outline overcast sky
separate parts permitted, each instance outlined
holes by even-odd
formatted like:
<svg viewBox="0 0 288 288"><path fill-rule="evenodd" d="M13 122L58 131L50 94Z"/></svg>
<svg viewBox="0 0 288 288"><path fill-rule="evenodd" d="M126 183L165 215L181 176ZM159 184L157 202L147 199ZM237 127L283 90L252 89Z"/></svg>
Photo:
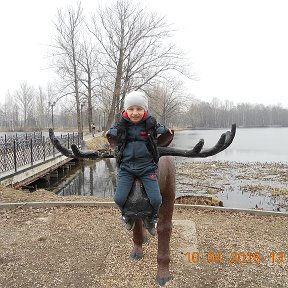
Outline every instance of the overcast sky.
<svg viewBox="0 0 288 288"><path fill-rule="evenodd" d="M201 100L210 102L214 97L235 102L261 103L267 105L281 103L283 107L288 108L288 2L283 0L157 0L140 1L149 8L167 16L167 21L174 23L178 30L175 40L180 48L186 50L193 65L192 71L197 73L198 81L186 81L189 92ZM55 17L57 8L66 7L68 3L78 3L73 0L9 0L2 3L0 13L0 33L1 37L0 54L0 102L3 103L8 89L12 92L19 88L20 82L24 81L36 87L40 85L44 86L53 76L52 72L46 69L48 65L46 56L47 44L51 43L51 37L55 33L52 21ZM82 0L84 11L88 13L96 7L100 0Z"/></svg>

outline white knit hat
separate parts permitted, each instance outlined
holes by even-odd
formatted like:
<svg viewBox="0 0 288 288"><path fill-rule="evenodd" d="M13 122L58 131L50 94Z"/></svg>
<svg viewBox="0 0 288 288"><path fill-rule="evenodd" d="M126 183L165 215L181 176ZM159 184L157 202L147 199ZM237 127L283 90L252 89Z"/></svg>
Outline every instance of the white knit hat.
<svg viewBox="0 0 288 288"><path fill-rule="evenodd" d="M136 105L134 106L139 106L143 108L146 112L148 109L148 99L145 93L141 91L134 91L127 94L124 100L124 108L125 112L129 107Z"/></svg>

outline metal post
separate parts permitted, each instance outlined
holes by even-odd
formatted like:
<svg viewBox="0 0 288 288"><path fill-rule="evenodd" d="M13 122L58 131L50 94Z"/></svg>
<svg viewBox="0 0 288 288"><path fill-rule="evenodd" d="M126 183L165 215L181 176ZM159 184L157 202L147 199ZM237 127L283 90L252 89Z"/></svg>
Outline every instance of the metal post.
<svg viewBox="0 0 288 288"><path fill-rule="evenodd" d="M52 126L52 129L54 129L54 107L56 104L55 100L54 102L50 102L49 100L48 104L51 108L51 118L52 124L51 122Z"/></svg>
<svg viewBox="0 0 288 288"><path fill-rule="evenodd" d="M43 143L42 141L43 145L43 158L44 162L46 158L45 151L45 136L42 137L43 141L42 139Z"/></svg>
<svg viewBox="0 0 288 288"><path fill-rule="evenodd" d="M31 166L33 166L33 140L31 137L30 142L30 152Z"/></svg>
<svg viewBox="0 0 288 288"><path fill-rule="evenodd" d="M52 116L51 114L52 122L52 129L54 129L54 118L53 107L54 107L52 104L51 109Z"/></svg>
<svg viewBox="0 0 288 288"><path fill-rule="evenodd" d="M83 103L80 104L80 110L81 108L80 113L80 114L81 118L80 116L81 120L81 130L83 133Z"/></svg>
<svg viewBox="0 0 288 288"><path fill-rule="evenodd" d="M17 171L17 162L16 147L16 140L14 140L13 143L13 151L14 165L14 169L16 173Z"/></svg>
<svg viewBox="0 0 288 288"><path fill-rule="evenodd" d="M83 116L83 108L85 105L85 101L84 101L80 103L80 111L81 125L81 131L83 135L84 122L83 124L84 121Z"/></svg>

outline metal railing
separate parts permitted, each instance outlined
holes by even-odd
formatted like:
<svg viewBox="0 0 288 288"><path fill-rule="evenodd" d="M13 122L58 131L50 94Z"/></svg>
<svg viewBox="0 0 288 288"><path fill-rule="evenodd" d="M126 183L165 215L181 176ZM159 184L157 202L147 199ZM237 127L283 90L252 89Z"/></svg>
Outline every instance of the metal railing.
<svg viewBox="0 0 288 288"><path fill-rule="evenodd" d="M2 137L0 141L0 173L11 171L16 172L22 167L28 165L33 166L36 161L42 160L43 162L49 157L55 157L62 154L55 149L48 136L46 139L40 132L37 136L34 132L29 134L25 134L20 137L16 135L7 137ZM72 143L74 143L79 146L82 139L82 135L78 133L68 133L68 134L57 136L60 142L65 148L69 149Z"/></svg>
<svg viewBox="0 0 288 288"><path fill-rule="evenodd" d="M27 133L23 133L7 134L9 135L5 134L5 135L0 137L0 144L3 144L9 142L13 142L13 140L19 141L23 140L34 139L42 139L42 132L25 132Z"/></svg>

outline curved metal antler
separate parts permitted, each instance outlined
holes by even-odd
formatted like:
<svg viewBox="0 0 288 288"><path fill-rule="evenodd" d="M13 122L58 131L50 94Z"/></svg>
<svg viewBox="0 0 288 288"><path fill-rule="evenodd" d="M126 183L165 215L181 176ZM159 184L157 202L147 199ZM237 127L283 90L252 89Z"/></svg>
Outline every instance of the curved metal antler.
<svg viewBox="0 0 288 288"><path fill-rule="evenodd" d="M49 137L52 143L57 150L67 157L72 158L74 158L73 152L69 149L66 148L61 145L59 141L55 136L54 132L52 128L49 128Z"/></svg>
<svg viewBox="0 0 288 288"><path fill-rule="evenodd" d="M87 158L91 159L104 158L112 158L116 156L110 152L112 151L110 150L103 149L95 150L79 150L76 144L71 144L71 148L72 150L66 148L62 146L58 139L55 136L54 132L52 128L49 128L49 136L52 143L57 150L67 157L72 158Z"/></svg>
<svg viewBox="0 0 288 288"><path fill-rule="evenodd" d="M116 155L112 154L111 149L107 150L106 149L92 150L79 150L77 146L78 145L73 144L72 143L71 148L76 158L87 158L91 159L104 158L114 158L115 156Z"/></svg>
<svg viewBox="0 0 288 288"><path fill-rule="evenodd" d="M222 151L228 147L232 142L235 136L236 130L236 124L232 124L231 131L228 131L222 134L216 145L211 148L201 151L204 145L204 140L202 139L196 144L192 150L187 150L168 147L158 147L158 149L160 156L177 156L195 158L203 158L211 156L216 154Z"/></svg>
<svg viewBox="0 0 288 288"><path fill-rule="evenodd" d="M232 142L235 136L236 130L236 124L232 124L231 131L228 131L222 134L216 145L211 148L202 150L204 144L204 140L202 139L190 150L180 149L169 147L162 147L158 146L159 156L177 156L195 158L203 158L211 156L216 154L222 151L228 147ZM72 151L62 146L59 141L54 135L53 129L49 128L49 136L53 144L56 148L58 150L67 157L96 159L99 158L111 158L115 157L115 154L111 152L111 149L89 150L82 150L78 149L77 145L73 144L71 146Z"/></svg>

